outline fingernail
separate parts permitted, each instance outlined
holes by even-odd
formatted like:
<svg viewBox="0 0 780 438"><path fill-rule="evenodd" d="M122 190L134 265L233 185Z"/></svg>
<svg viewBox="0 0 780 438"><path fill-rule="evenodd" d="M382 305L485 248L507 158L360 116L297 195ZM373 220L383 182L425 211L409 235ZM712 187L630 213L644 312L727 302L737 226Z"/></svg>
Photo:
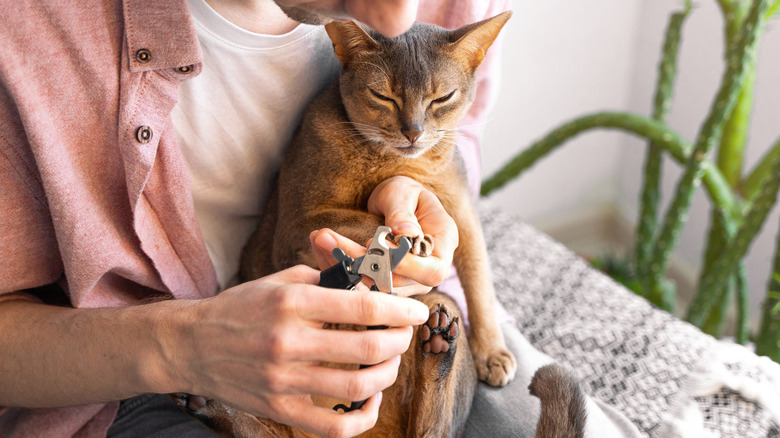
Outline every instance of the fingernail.
<svg viewBox="0 0 780 438"><path fill-rule="evenodd" d="M413 310L414 314L417 324L421 324L428 320L429 316L429 311L428 307L419 301L415 301L414 305L415 309Z"/></svg>
<svg viewBox="0 0 780 438"><path fill-rule="evenodd" d="M315 238L315 243L319 248L327 250L331 250L337 246L337 240L333 237L331 233L327 232L320 232Z"/></svg>
<svg viewBox="0 0 780 438"><path fill-rule="evenodd" d="M410 235L418 233L419 229L416 225L410 222L404 222L397 225L396 230L397 234L408 234Z"/></svg>
<svg viewBox="0 0 780 438"><path fill-rule="evenodd" d="M310 244L313 246L316 244L316 238L320 230L314 230L310 232L309 237Z"/></svg>

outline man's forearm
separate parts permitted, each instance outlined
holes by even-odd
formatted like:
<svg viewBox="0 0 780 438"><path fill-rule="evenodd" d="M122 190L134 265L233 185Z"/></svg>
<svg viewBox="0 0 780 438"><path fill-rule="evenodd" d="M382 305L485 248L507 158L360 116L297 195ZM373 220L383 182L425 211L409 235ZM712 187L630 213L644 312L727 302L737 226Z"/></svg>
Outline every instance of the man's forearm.
<svg viewBox="0 0 780 438"><path fill-rule="evenodd" d="M171 347L177 337L180 311L189 307L188 302L169 301L140 306L111 309L76 309L53 306L21 300L0 302L0 406L37 408L80 405L121 399L147 392L173 392L186 390L181 383L173 380L177 373L171 372L171 358L165 353L177 350Z"/></svg>

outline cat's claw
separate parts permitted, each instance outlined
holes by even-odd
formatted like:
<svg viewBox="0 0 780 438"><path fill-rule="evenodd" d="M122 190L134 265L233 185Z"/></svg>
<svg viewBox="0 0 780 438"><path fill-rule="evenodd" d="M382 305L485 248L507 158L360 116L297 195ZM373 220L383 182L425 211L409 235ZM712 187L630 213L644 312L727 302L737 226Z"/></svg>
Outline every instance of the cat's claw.
<svg viewBox="0 0 780 438"><path fill-rule="evenodd" d="M406 235L402 236L393 236L393 242L397 245L401 237L406 237L411 242L412 246L409 252L415 255L425 257L432 255L434 246L433 237L427 233L415 236Z"/></svg>

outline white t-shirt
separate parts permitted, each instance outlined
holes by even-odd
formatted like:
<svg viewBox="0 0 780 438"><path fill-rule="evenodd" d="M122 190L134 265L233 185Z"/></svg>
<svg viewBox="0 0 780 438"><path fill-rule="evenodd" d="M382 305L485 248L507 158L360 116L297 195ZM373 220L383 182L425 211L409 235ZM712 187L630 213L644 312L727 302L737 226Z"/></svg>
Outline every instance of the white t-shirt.
<svg viewBox="0 0 780 438"><path fill-rule="evenodd" d="M190 173L196 215L210 256L215 266L220 287L227 288L236 283L241 251L258 222L259 214L267 199L270 180L280 166L282 154L293 134L307 103L337 77L340 66L332 51L332 44L322 26L300 25L287 34L276 36L255 34L239 28L222 17L202 0L188 0L203 54L203 68L199 75L184 82L179 89L179 100L172 113L175 131Z"/></svg>

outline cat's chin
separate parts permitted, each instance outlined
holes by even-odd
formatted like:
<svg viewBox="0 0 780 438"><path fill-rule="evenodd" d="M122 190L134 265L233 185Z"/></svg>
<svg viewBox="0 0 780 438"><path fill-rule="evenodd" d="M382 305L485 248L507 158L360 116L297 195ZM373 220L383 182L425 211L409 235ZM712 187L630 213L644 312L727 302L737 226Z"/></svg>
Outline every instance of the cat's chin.
<svg viewBox="0 0 780 438"><path fill-rule="evenodd" d="M399 155L405 158L415 158L421 155L426 149L426 148L413 145L409 145L401 147L393 147L393 151Z"/></svg>

